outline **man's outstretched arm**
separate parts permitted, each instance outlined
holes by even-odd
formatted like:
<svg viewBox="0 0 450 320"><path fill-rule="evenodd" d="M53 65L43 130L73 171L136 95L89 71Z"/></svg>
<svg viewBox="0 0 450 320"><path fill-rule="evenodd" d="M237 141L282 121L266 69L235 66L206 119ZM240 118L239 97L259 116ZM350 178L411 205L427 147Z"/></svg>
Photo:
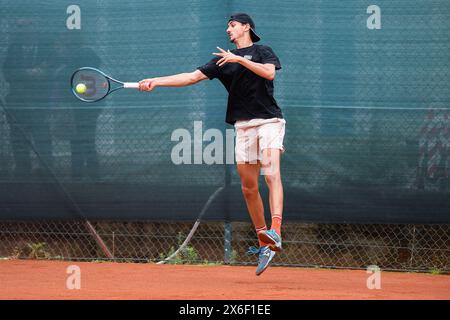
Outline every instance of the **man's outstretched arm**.
<svg viewBox="0 0 450 320"><path fill-rule="evenodd" d="M139 83L139 90L144 91L152 91L155 87L159 86L174 87L180 87L192 85L208 78L200 70L196 70L189 73L182 73L174 75L162 77L158 77L141 80Z"/></svg>

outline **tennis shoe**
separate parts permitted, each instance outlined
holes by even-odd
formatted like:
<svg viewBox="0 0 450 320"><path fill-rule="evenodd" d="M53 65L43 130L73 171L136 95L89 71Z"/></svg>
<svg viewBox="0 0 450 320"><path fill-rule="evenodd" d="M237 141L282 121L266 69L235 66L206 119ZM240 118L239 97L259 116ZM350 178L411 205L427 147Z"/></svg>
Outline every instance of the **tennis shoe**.
<svg viewBox="0 0 450 320"><path fill-rule="evenodd" d="M275 251L273 251L267 246L266 246L258 248L254 247L250 247L247 253L248 255L257 254L258 254L258 265L256 271L256 275L258 276L262 274L264 272L275 255Z"/></svg>
<svg viewBox="0 0 450 320"><path fill-rule="evenodd" d="M280 235L278 235L276 231L272 229L261 232L258 235L259 240L260 240L267 244L271 250L278 252L282 250L282 239Z"/></svg>

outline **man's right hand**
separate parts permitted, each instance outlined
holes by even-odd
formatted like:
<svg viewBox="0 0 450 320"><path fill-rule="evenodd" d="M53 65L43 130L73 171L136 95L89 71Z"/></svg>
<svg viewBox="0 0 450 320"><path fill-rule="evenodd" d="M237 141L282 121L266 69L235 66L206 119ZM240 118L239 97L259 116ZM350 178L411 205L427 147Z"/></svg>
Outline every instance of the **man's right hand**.
<svg viewBox="0 0 450 320"><path fill-rule="evenodd" d="M152 91L156 86L156 78L149 78L151 79L146 79L139 81L139 90L142 91Z"/></svg>

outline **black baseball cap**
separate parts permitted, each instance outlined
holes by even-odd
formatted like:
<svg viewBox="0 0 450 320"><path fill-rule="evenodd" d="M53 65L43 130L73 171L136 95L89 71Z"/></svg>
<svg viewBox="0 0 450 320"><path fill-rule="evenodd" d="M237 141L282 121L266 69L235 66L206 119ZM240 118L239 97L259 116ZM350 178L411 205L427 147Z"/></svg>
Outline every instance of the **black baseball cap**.
<svg viewBox="0 0 450 320"><path fill-rule="evenodd" d="M239 22L243 24L249 24L250 26L250 35L253 42L258 42L261 38L256 34L255 29L255 25L252 19L248 14L244 13L236 13L231 15L229 21L228 19L228 23L231 21L235 21Z"/></svg>

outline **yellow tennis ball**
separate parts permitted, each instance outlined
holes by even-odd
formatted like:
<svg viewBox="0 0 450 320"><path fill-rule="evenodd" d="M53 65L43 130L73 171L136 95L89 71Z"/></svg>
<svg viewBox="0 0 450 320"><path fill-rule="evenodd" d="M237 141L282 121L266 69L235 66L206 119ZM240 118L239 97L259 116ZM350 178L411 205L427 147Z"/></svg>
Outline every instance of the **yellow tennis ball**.
<svg viewBox="0 0 450 320"><path fill-rule="evenodd" d="M77 84L76 88L76 92L82 94L86 92L87 88L85 84L81 83L80 83L78 84Z"/></svg>

